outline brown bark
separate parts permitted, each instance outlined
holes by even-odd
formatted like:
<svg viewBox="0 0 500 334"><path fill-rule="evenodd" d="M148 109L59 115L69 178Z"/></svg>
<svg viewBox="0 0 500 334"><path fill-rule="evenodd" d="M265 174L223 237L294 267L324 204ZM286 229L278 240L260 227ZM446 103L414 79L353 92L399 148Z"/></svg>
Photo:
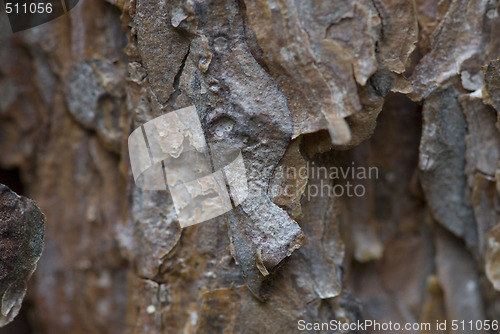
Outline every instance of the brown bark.
<svg viewBox="0 0 500 334"><path fill-rule="evenodd" d="M298 333L298 321L313 322L372 320L397 323L498 319L500 312L499 235L500 137L496 113L500 110L499 47L495 33L500 23L497 5L487 0L391 0L293 1L277 0L149 1L82 0L69 14L32 29L10 35L5 16L0 18L0 167L19 170L26 195L35 199L47 218L44 252L28 290L28 319L35 333ZM200 224L180 228L169 191L145 191L134 185L126 141L132 130L161 115L194 104L215 161L221 161L228 151L240 149L247 168L249 199L229 213ZM376 178L331 175L351 167L377 168ZM317 192L348 188L349 184L365 189L362 197Z"/></svg>

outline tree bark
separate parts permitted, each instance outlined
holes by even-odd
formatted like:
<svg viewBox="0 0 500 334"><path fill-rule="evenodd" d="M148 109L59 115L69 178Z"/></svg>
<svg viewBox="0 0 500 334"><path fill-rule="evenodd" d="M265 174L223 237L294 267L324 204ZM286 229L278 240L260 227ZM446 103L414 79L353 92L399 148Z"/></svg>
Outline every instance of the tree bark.
<svg viewBox="0 0 500 334"><path fill-rule="evenodd" d="M440 321L498 319L500 315L499 193L500 127L497 119L500 108L499 43L495 35L500 23L497 2L484 0L346 0L329 2L272 0L177 0L164 2L149 0L82 0L67 15L23 32L11 34L5 14L0 15L0 167L5 170L19 169L25 195L35 200L46 216L45 249L29 286L25 307L33 333L295 333L306 323L376 321L380 323L430 323L433 331L415 330L410 333L432 333ZM248 199L227 214L181 229L169 190L143 190L134 183L127 140L133 130L158 117L189 106L195 107L215 165L229 152L239 149L245 163L249 192ZM492 329L472 327L469 332L494 333ZM350 333L371 333L371 329L350 329ZM467 332L449 328L448 333Z"/></svg>

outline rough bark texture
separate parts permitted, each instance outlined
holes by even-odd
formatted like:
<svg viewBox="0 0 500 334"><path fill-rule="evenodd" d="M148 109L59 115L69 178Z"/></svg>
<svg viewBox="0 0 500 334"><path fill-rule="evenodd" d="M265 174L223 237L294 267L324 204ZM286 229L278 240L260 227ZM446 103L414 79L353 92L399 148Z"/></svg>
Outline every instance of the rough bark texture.
<svg viewBox="0 0 500 334"><path fill-rule="evenodd" d="M0 296L0 328L12 321L21 308L23 299L26 293L27 282L36 268L36 264L40 257L43 247L43 241L45 217L33 201L19 196L3 184L0 184Z"/></svg>
<svg viewBox="0 0 500 334"><path fill-rule="evenodd" d="M0 18L0 164L3 169L19 168L26 194L35 199L47 218L45 249L28 292L30 322L36 333L297 333L297 321L315 322L371 320L400 323L500 319L500 166L500 73L499 4L492 0L343 0L336 1L246 0L82 0L70 13L42 26L11 35L5 15ZM180 229L169 191L144 191L135 185L130 168L126 137L135 129L158 116L194 104L215 161L223 160L225 152L241 150L246 166L250 197L233 211L210 221ZM355 166L377 167L377 178L337 177L316 174L318 170L344 169ZM363 185L364 196L336 196L314 192L348 184Z"/></svg>

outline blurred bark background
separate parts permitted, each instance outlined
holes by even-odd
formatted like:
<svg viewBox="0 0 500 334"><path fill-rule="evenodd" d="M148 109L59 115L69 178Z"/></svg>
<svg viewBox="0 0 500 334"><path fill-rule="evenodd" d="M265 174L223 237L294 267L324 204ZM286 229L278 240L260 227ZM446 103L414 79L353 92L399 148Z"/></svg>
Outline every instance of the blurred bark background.
<svg viewBox="0 0 500 334"><path fill-rule="evenodd" d="M315 321L372 319L381 322L432 322L439 320L500 319L500 202L500 136L496 113L500 111L499 6L495 0L344 0L340 1L230 0L157 1L151 0L82 0L68 15L26 31L11 35L5 13L0 20L0 181L36 201L47 217L45 249L29 288L22 314L0 333L297 333L297 320ZM365 186L366 194L360 197L317 196L311 190L340 180L297 176L262 175L250 181L267 186L272 203L265 208L256 205L257 217L278 205L299 225L308 241L287 257L279 254L280 266L270 265L271 276L264 277L254 260L260 257L258 240L242 245L237 236L253 226L238 212L181 230L168 191L142 191L135 186L130 169L127 138L131 131L159 115L195 104L209 141L218 126L238 130L242 137L231 145L240 145L246 159L277 171L287 169L361 166L378 168L378 178L349 181ZM291 187L295 190L291 196L279 195ZM251 261L240 261L246 251Z"/></svg>

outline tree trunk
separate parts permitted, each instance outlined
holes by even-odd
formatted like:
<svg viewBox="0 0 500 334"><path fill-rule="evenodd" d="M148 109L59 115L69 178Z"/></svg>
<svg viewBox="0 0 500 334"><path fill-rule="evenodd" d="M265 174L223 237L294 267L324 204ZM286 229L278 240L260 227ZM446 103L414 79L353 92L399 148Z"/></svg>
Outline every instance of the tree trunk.
<svg viewBox="0 0 500 334"><path fill-rule="evenodd" d="M500 44L496 34L500 21L496 0L347 0L326 2L274 0L115 1L81 0L66 16L12 35L6 15L0 16L0 183L15 185L18 170L23 194L35 200L46 216L45 248L32 279L20 318L0 331L9 334L29 323L28 333L295 333L315 323L329 323L331 332L369 333L378 328L334 329L338 323L378 322L381 326L430 323L430 329L413 327L408 333L436 333L438 324L447 319L446 333L497 333L492 321L500 317L500 199L500 126L497 119L500 108ZM135 130L160 116L191 106L196 110L210 153L213 172L225 166L227 155L238 150L244 162L248 196L227 213L189 227L180 227L173 190L145 190L135 183L127 137ZM466 327L452 328L453 320L464 321Z"/></svg>

